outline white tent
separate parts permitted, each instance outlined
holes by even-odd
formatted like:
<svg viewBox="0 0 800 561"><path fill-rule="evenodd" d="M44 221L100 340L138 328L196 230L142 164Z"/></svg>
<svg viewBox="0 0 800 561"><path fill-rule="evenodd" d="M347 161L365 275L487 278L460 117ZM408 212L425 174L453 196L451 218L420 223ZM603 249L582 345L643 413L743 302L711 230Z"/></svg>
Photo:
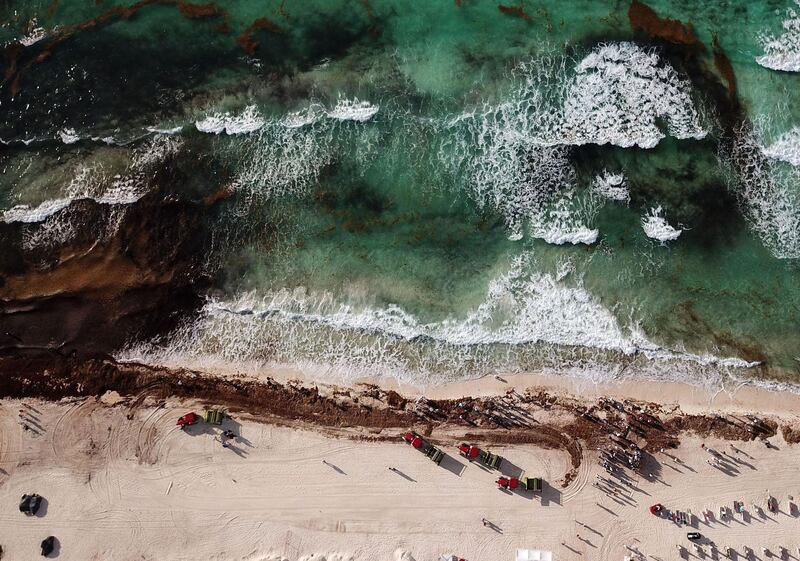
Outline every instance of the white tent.
<svg viewBox="0 0 800 561"><path fill-rule="evenodd" d="M516 561L553 561L552 551L535 550L526 549L516 549Z"/></svg>

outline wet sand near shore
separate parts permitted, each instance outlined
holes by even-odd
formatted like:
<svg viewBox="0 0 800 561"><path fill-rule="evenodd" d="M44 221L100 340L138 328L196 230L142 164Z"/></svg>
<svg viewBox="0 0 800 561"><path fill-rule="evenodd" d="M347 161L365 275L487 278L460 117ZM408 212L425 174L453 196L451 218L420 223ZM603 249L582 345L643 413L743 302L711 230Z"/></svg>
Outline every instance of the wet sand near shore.
<svg viewBox="0 0 800 561"><path fill-rule="evenodd" d="M392 378L361 378L350 382L342 381L341 385L374 384L388 390L396 391L412 399L422 396L431 399L456 399L467 396L484 397L502 395L511 390L522 393L528 388L535 387L552 393L576 397L589 402L605 397L636 400L676 406L683 412L701 414L711 411L744 412L755 411L779 417L793 418L800 409L800 394L766 386L758 386L754 381L730 382L709 387L679 382L656 381L632 377L619 380L596 381L583 377L535 373L515 373L442 384L420 385L402 383ZM260 380L271 379L282 381L294 380L309 385L319 385L319 375L309 376L299 369L284 367L262 367L250 364L248 369L213 368L208 371L221 376L241 376ZM337 376L330 375L321 378L332 385L337 385Z"/></svg>

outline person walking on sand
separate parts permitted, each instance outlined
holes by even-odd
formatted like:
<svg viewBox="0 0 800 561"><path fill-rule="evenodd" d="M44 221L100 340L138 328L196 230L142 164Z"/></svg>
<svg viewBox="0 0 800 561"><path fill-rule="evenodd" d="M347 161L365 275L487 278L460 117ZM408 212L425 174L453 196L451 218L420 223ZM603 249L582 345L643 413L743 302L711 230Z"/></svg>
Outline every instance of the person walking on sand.
<svg viewBox="0 0 800 561"><path fill-rule="evenodd" d="M482 518L482 522L483 526L487 526L488 525L488 521L484 518Z"/></svg>

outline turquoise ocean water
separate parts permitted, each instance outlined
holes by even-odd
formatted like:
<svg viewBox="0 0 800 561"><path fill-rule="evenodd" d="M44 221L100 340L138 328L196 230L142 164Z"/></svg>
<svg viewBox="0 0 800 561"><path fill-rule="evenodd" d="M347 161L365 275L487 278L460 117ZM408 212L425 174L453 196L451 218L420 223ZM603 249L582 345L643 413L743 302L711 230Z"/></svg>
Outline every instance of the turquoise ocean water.
<svg viewBox="0 0 800 561"><path fill-rule="evenodd" d="M796 382L800 368L800 7L790 0L719 2L655 1L648 4L658 15L690 23L702 48L669 44L632 31L627 1L529 1L505 6L483 1L230 1L213 3L30 1L0 3L0 42L6 44L0 127L0 218L27 223L24 244L66 247L77 232L64 209L76 198L92 197L120 214L146 192L152 167L167 161L178 169L172 195L197 201L221 190L232 193L207 216L213 236L205 261L215 284L202 311L169 337L127 348L119 356L164 363L210 366L288 365L335 377L382 375L424 383L502 372L545 370L601 378L634 375L707 383L754 378ZM738 111L725 102L727 82L714 61L714 42L733 67Z"/></svg>

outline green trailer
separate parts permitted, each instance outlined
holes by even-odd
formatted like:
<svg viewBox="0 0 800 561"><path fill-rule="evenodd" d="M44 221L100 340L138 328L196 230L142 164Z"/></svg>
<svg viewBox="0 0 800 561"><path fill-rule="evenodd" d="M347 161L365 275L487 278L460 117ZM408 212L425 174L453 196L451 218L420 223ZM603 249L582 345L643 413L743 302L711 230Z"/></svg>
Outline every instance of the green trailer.
<svg viewBox="0 0 800 561"><path fill-rule="evenodd" d="M542 488L542 479L537 477L531 477L523 476L520 481L524 489L534 492L540 492Z"/></svg>
<svg viewBox="0 0 800 561"><path fill-rule="evenodd" d="M220 425L225 417L225 413L223 411L214 409L206 410L204 417L204 421L209 424L216 425Z"/></svg>
<svg viewBox="0 0 800 561"><path fill-rule="evenodd" d="M445 454L438 448L432 445L430 445L428 450L426 451L425 455L434 462L438 465L440 464Z"/></svg>
<svg viewBox="0 0 800 561"><path fill-rule="evenodd" d="M485 450L481 450L479 457L480 462L484 465L492 469L498 469L502 461L502 457Z"/></svg>

